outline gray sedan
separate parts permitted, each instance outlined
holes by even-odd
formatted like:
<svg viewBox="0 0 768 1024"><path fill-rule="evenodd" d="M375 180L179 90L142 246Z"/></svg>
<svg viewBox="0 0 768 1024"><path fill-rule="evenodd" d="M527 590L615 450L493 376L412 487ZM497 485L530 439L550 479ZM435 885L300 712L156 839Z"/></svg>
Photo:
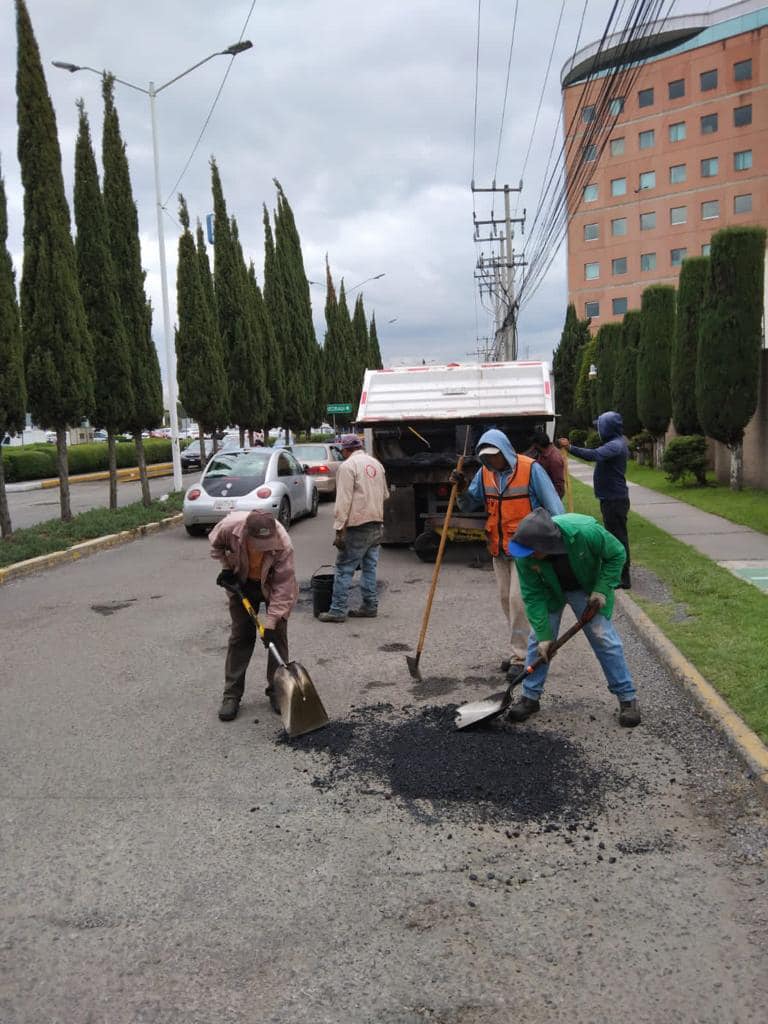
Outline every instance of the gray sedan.
<svg viewBox="0 0 768 1024"><path fill-rule="evenodd" d="M190 535L201 535L232 511L261 509L269 511L287 530L293 520L306 515L317 516L319 498L317 489L311 477L306 474L303 467L290 452L262 447L231 449L220 452L210 460L199 482L189 488L184 498L183 513L185 528Z"/></svg>

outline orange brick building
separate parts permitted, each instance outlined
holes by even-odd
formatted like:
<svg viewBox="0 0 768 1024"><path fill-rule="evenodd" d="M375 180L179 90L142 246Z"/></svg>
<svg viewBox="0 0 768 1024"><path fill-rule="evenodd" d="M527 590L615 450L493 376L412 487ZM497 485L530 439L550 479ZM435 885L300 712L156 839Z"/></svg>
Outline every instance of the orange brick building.
<svg viewBox="0 0 768 1024"><path fill-rule="evenodd" d="M602 323L619 320L627 309L639 308L642 291L652 283L676 284L682 258L707 253L711 234L723 227L741 223L768 226L768 8L764 1L744 0L707 14L668 18L662 26L651 26L634 58L647 56L626 95L610 96L611 110L602 116L618 114L602 153L582 141L599 112L590 102L599 95L601 77L587 84L584 77L596 71L604 75L616 68L616 51L607 46L599 56L597 42L577 51L562 71L565 124L572 133L566 141L566 180L570 182L581 166L587 172L586 183L572 198L568 234L568 295L580 317L591 316L593 332Z"/></svg>

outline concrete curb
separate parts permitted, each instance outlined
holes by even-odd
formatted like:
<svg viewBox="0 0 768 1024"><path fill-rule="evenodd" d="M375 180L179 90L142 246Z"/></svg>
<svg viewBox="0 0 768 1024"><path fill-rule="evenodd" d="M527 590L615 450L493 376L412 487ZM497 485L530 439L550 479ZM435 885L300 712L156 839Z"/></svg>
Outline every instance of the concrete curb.
<svg viewBox="0 0 768 1024"><path fill-rule="evenodd" d="M626 592L618 592L619 604L657 656L692 695L705 715L722 733L731 747L748 768L760 788L764 799L768 799L768 748L743 720L726 702L713 687L651 620L648 616Z"/></svg>
<svg viewBox="0 0 768 1024"><path fill-rule="evenodd" d="M114 534L92 539L72 546L66 549L19 562L0 569L0 585L15 579L69 562L76 561L91 554L130 542L153 533L179 525L183 519L182 512L164 519Z"/></svg>
<svg viewBox="0 0 768 1024"><path fill-rule="evenodd" d="M6 484L7 493L16 493L29 491L37 489L59 488L59 478L46 478L40 480ZM69 480L70 484L85 483L109 479L109 471L98 471L93 473L70 476ZM147 465L147 472L148 479L172 474L172 463L159 463ZM117 481L129 481L138 480L140 476L138 467L125 467L117 470Z"/></svg>

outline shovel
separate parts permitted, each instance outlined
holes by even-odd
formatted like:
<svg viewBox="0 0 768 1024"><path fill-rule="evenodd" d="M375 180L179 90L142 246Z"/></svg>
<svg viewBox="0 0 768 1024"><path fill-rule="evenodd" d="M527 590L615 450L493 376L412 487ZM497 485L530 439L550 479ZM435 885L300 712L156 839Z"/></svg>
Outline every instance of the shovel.
<svg viewBox="0 0 768 1024"><path fill-rule="evenodd" d="M455 723L457 730L465 729L483 721L488 721L499 716L509 707L514 689L529 675L546 661L542 656L522 670L509 684L506 690L479 701L462 705L457 710ZM553 642L549 652L550 661L554 653L584 627L597 613L597 609L589 606L575 624Z"/></svg>
<svg viewBox="0 0 768 1024"><path fill-rule="evenodd" d="M323 727L329 723L329 718L307 670L300 663L293 661L285 663L274 644L270 643L268 650L279 664L273 678L274 699L279 708L284 728L289 737L293 738ZM257 629L259 636L263 638L264 630L251 603L238 584L230 588L238 596Z"/></svg>
<svg viewBox="0 0 768 1024"><path fill-rule="evenodd" d="M424 612L415 656L406 656L407 665L412 678L421 681L422 677L419 668L419 664L425 641L433 601L435 593L448 534L448 526L450 522L458 491L458 484L454 483L451 490L447 507L427 601ZM469 425L466 430L464 450L457 463L456 472L461 473L466 456L470 433Z"/></svg>

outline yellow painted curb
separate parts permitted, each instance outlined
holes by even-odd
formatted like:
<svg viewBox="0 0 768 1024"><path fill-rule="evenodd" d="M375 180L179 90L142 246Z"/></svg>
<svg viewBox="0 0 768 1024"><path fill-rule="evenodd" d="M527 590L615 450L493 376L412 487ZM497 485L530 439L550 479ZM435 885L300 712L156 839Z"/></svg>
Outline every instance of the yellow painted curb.
<svg viewBox="0 0 768 1024"><path fill-rule="evenodd" d="M91 482L109 479L109 471L98 471L93 473L70 476L69 480L70 484ZM168 475L172 472L172 462L147 465L147 476L150 478ZM117 470L117 477L119 481L139 480L140 475L138 467L126 467ZM40 489L59 488L59 478L45 478L40 483Z"/></svg>
<svg viewBox="0 0 768 1024"><path fill-rule="evenodd" d="M82 542L63 550L50 553L16 563L0 569L0 585L13 579L58 566L64 563L76 561L91 554L123 544L181 523L183 519L182 512L158 521L149 523L127 530Z"/></svg>
<svg viewBox="0 0 768 1024"><path fill-rule="evenodd" d="M759 737L727 703L713 687L651 620L648 616L626 592L616 592L621 607L657 655L673 674L694 697L707 718L723 733L729 744L747 766L762 789L764 797L768 797L768 748Z"/></svg>

